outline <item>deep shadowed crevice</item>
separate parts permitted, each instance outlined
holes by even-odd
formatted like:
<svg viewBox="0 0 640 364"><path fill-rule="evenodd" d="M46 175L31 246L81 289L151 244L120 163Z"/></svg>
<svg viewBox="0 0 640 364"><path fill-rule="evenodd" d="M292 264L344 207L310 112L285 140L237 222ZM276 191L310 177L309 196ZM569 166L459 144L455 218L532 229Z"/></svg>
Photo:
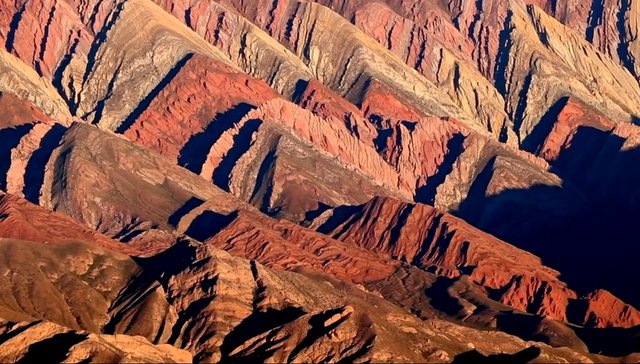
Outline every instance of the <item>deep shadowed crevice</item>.
<svg viewBox="0 0 640 364"><path fill-rule="evenodd" d="M426 238L421 243L420 249L414 258L412 264L418 267L424 267L423 261L432 261L434 257L442 256L448 249L454 236L453 232L446 232L447 228L447 223L444 223L441 227L441 221L442 215L438 215L433 221L433 222Z"/></svg>
<svg viewBox="0 0 640 364"><path fill-rule="evenodd" d="M297 81L295 86L294 91L292 98L292 102L296 103L296 104L300 103L301 100L304 93L308 87L309 83L309 81L307 80L301 79Z"/></svg>
<svg viewBox="0 0 640 364"><path fill-rule="evenodd" d="M40 190L44 182L45 168L53 152L59 145L67 129L63 126L59 124L55 124L49 132L43 137L37 150L32 155L27 164L25 172L23 193L26 199L38 205Z"/></svg>
<svg viewBox="0 0 640 364"><path fill-rule="evenodd" d="M450 138L447 144L447 153L438 168L435 174L429 177L426 184L417 189L415 198L416 202L432 205L434 205L437 188L445 181L447 176L452 172L455 162L463 151L465 138L463 134L457 133Z"/></svg>
<svg viewBox="0 0 640 364"><path fill-rule="evenodd" d="M475 13L471 23L470 23L468 31L468 36L473 42L477 42L477 39L475 37L474 31L476 28L476 26L481 19L482 18L483 10L483 0L475 0Z"/></svg>
<svg viewBox="0 0 640 364"><path fill-rule="evenodd" d="M532 71L528 73L523 82L523 84L518 95L518 102L516 106L515 112L513 116L514 124L514 128L520 141L521 137L522 139L521 132L522 124L523 124L526 113L528 102L528 96L533 80L533 73Z"/></svg>
<svg viewBox="0 0 640 364"><path fill-rule="evenodd" d="M80 334L72 332L67 332L54 335L51 337L35 343L31 344L25 354L17 363L43 363L47 362L52 363L60 363L67 357L69 349L73 346L83 341L87 338L88 334Z"/></svg>
<svg viewBox="0 0 640 364"><path fill-rule="evenodd" d="M454 358L452 364L496 364L525 364L537 358L541 354L541 349L534 346L532 346L516 353L512 354L501 354L485 355L479 352L475 349L458 355Z"/></svg>
<svg viewBox="0 0 640 364"><path fill-rule="evenodd" d="M64 77L64 73L67 68L70 65L79 43L80 39L80 35L79 33L70 48L69 52L61 60L52 77L52 83L66 104L73 117L77 115L77 106L75 102L71 97L75 94L75 86L72 79L69 80L67 85L70 95L68 95L63 84Z"/></svg>
<svg viewBox="0 0 640 364"><path fill-rule="evenodd" d="M247 103L239 103L227 111L217 114L204 131L193 136L189 140L181 150L178 160L179 165L188 169L196 174L200 173L208 155L212 145L219 139L221 135L242 119L247 113L256 107Z"/></svg>
<svg viewBox="0 0 640 364"><path fill-rule="evenodd" d="M237 212L226 215L220 214L213 211L207 210L193 220L193 221L185 233L188 236L199 241L203 242L215 235L231 223L237 216Z"/></svg>
<svg viewBox="0 0 640 364"><path fill-rule="evenodd" d="M628 42L625 39L625 37L629 37L626 25L625 24L625 16L627 12L630 8L630 0L620 0L620 9L617 14L617 20L616 24L619 38L619 42L617 52L622 64L633 74L637 77L636 71L634 63L634 59L633 55L631 55Z"/></svg>
<svg viewBox="0 0 640 364"><path fill-rule="evenodd" d="M393 129L389 128L385 128L387 129L380 129L378 130L378 134L374 140L374 145L378 153L383 153L386 151L387 147L387 140L393 136Z"/></svg>
<svg viewBox="0 0 640 364"><path fill-rule="evenodd" d="M142 99L131 113L118 127L116 131L118 133L123 133L131 127L134 123L150 105L151 103L167 85L169 85L173 79L177 76L184 67L193 56L193 53L188 53L178 61L151 91Z"/></svg>
<svg viewBox="0 0 640 364"><path fill-rule="evenodd" d="M180 311L178 318L172 330L172 334L168 340L169 344L175 345L179 337L184 333L190 333L198 321L192 319L202 312L205 308L210 305L214 298L212 297L204 297L190 302L188 306L184 310Z"/></svg>
<svg viewBox="0 0 640 364"><path fill-rule="evenodd" d="M189 7L185 9L185 23L189 28L194 29L193 27L192 12L192 8L190 5Z"/></svg>
<svg viewBox="0 0 640 364"><path fill-rule="evenodd" d="M33 124L23 124L12 128L8 128L0 130L0 190L6 190L7 186L7 176L11 163L11 151L19 145L21 139L30 132L33 127Z"/></svg>
<svg viewBox="0 0 640 364"><path fill-rule="evenodd" d="M192 197L186 202L168 218L168 223L174 227L177 227L181 219L186 215L203 204L204 202L203 200L196 197Z"/></svg>
<svg viewBox="0 0 640 364"><path fill-rule="evenodd" d="M153 229L157 228L157 226L153 226L148 229L147 228L143 229L129 229L120 233L116 236L113 238L123 243L128 243L132 241L132 240L148 231L149 229Z"/></svg>
<svg viewBox="0 0 640 364"><path fill-rule="evenodd" d="M567 104L569 97L562 97L551 106L529 134L522 140L521 147L524 150L534 154L538 154L542 145L551 132L558 118L558 116Z"/></svg>
<svg viewBox="0 0 640 364"><path fill-rule="evenodd" d="M7 35L5 47L8 52L12 52L14 47L15 35L18 28L23 15L26 9L26 2L24 2L18 11L14 14L10 23L9 31Z"/></svg>
<svg viewBox="0 0 640 364"><path fill-rule="evenodd" d="M258 131L258 130L263 121L256 119L252 119L245 122L233 139L233 145L214 172L213 181L215 185L226 191L230 191L231 174L238 161L250 148L253 140L253 134Z"/></svg>
<svg viewBox="0 0 640 364"><path fill-rule="evenodd" d="M85 85L91 73L93 72L96 65L98 52L101 47L107 40L107 34L113 27L117 21L122 11L127 0L123 0L117 4L111 15L111 18L107 21L102 29L97 33L87 56L87 63L82 80L83 80L82 84ZM94 11L98 7L99 3L97 3Z"/></svg>
<svg viewBox="0 0 640 364"><path fill-rule="evenodd" d="M57 7L56 2L53 2L52 6L45 25L43 32L43 34L40 45L40 50L39 54L38 59L35 63L35 69L42 78L43 74L41 62L44 59L48 40L49 40L50 29Z"/></svg>
<svg viewBox="0 0 640 364"><path fill-rule="evenodd" d="M604 12L604 4L603 0L592 0L591 9L589 15L588 23L585 35L587 41L592 43L594 41L595 29L600 25L601 25Z"/></svg>
<svg viewBox="0 0 640 364"><path fill-rule="evenodd" d="M499 51L496 58L496 62L494 74L494 83L496 88L502 96L507 96L507 72L512 44L511 39L511 33L513 29L511 22L513 15L513 11L509 10L505 19L503 29L500 33L499 38Z"/></svg>
<svg viewBox="0 0 640 364"><path fill-rule="evenodd" d="M107 102L113 95L115 84L118 79L121 70L123 63L122 59L112 74L111 78L105 90L104 96L99 100L97 101L96 106L94 110L83 115L82 118L85 119L93 112L94 116L91 124L97 124L101 121Z"/></svg>

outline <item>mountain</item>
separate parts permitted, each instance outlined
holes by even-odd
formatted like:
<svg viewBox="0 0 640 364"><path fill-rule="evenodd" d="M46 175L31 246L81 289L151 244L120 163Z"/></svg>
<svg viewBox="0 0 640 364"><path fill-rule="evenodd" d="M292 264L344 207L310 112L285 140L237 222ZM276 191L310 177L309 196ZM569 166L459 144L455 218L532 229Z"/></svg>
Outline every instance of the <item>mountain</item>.
<svg viewBox="0 0 640 364"><path fill-rule="evenodd" d="M636 268L635 222L640 216L636 149L640 140L639 5L633 1L578 1L336 0L209 0L2 0L0 8L0 264L0 358L7 361L180 362L260 361L265 362L634 362L640 360L640 297L633 283Z"/></svg>

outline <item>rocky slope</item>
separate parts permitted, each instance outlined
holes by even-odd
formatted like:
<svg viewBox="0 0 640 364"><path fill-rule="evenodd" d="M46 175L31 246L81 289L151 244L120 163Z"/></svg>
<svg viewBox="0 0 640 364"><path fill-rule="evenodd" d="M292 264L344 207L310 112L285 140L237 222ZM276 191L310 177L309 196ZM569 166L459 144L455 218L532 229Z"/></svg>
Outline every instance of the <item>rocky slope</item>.
<svg viewBox="0 0 640 364"><path fill-rule="evenodd" d="M0 357L31 362L51 350L59 361L364 361L433 362L499 360L551 362L638 361L639 296L627 278L636 276L634 226L638 216L636 158L640 98L636 1L445 1L279 0L275 1L109 0L19 0L0 3L0 261L4 290L0 302Z"/></svg>

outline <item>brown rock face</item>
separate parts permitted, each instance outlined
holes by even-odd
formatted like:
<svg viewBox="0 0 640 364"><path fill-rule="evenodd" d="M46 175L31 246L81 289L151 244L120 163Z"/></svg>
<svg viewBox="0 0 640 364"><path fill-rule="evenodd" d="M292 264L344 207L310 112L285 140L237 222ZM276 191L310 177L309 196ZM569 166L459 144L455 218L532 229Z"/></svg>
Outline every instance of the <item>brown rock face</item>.
<svg viewBox="0 0 640 364"><path fill-rule="evenodd" d="M187 352L168 345L153 345L146 339L124 335L100 335L82 331L71 330L50 322L10 322L2 320L0 324L1 328L0 335L3 339L0 348L0 357L6 362L31 361L63 361L76 362L81 361L118 363L123 362L137 363L154 362L177 363L191 362L192 356ZM47 348L46 352L40 348Z"/></svg>
<svg viewBox="0 0 640 364"><path fill-rule="evenodd" d="M80 225L74 220L64 215L49 211L13 195L5 194L0 197L0 236L6 238L44 242L56 244L72 241L82 241L91 242L100 247L126 254L134 255L138 252L133 248L108 238L101 234Z"/></svg>
<svg viewBox="0 0 640 364"><path fill-rule="evenodd" d="M566 1L352 0L154 0L0 0L0 361L145 362L463 362L467 361L562 362L635 362L639 361L640 296L629 280L637 276L635 227L640 216L638 158L640 105L638 19L640 2L623 0Z"/></svg>

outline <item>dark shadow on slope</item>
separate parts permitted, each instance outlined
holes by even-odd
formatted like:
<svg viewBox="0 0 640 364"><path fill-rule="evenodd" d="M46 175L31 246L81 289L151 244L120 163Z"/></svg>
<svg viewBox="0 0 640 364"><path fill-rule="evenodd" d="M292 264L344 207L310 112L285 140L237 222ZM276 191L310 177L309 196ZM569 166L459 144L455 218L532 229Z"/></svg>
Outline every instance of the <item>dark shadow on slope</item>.
<svg viewBox="0 0 640 364"><path fill-rule="evenodd" d="M258 131L258 130L263 121L257 119L253 119L245 122L233 139L233 145L214 172L213 179L214 184L224 190L229 191L230 182L232 170L236 165L239 159L248 151L251 146L253 134Z"/></svg>
<svg viewBox="0 0 640 364"><path fill-rule="evenodd" d="M71 332L54 335L51 337L35 343L31 344L25 354L17 363L60 363L67 357L69 349L73 346L83 341L87 338L88 334L80 334Z"/></svg>
<svg viewBox="0 0 640 364"><path fill-rule="evenodd" d="M551 106L532 130L521 142L521 148L524 150L534 154L538 153L540 148L546 139L550 134L557 120L558 116L565 106L566 106L569 99L568 97L562 97Z"/></svg>
<svg viewBox="0 0 640 364"><path fill-rule="evenodd" d="M337 314L344 313L343 307L322 312L315 315L309 320L309 324L311 327L304 338L291 352L289 356L289 360L294 361L297 355L303 350L311 345L320 338L336 328L349 318L349 314L330 324L325 326L325 322L330 318Z"/></svg>
<svg viewBox="0 0 640 364"><path fill-rule="evenodd" d="M537 358L541 352L540 348L533 346L513 354L501 354L485 355L477 351L476 349L457 355L452 362L454 364L485 364L483 363L490 364L523 364L528 363Z"/></svg>
<svg viewBox="0 0 640 364"><path fill-rule="evenodd" d="M121 1L116 6L110 15L111 15L104 25L96 35L87 56L87 65L82 80L82 84L85 85L88 80L89 76L94 70L98 57L98 53L103 44L107 41L107 34L113 27L118 20L120 15L124 8L125 1Z"/></svg>
<svg viewBox="0 0 640 364"><path fill-rule="evenodd" d="M12 52L15 39L15 34L18 28L23 15L26 9L26 2L22 4L19 10L14 14L10 23L9 29L6 40L5 47L8 52Z"/></svg>
<svg viewBox="0 0 640 364"><path fill-rule="evenodd" d="M622 159L631 166L640 161L640 150L620 152L625 140L622 138L605 131L590 127L579 126L573 137L569 148L564 150L552 164L552 171L556 174L572 183L593 200L601 200L606 196L593 196L593 194L599 192L597 186L602 178L607 178L610 172L618 173L623 171L615 171L611 169L624 168L626 166L616 166L617 159ZM627 191L634 187L624 179L616 178L615 184ZM636 173L637 182L640 182L640 173Z"/></svg>
<svg viewBox="0 0 640 364"><path fill-rule="evenodd" d="M359 205L355 206L340 206L334 209L332 216L323 224L316 230L321 233L326 235L332 232L337 228L344 223L346 228L344 230L360 217L363 209L363 205Z"/></svg>
<svg viewBox="0 0 640 364"><path fill-rule="evenodd" d="M563 347L570 348L579 352L584 352L588 351L588 347L578 336L574 330L576 327L569 327L567 324L537 315L520 313L515 311L510 312L502 312L496 316L496 327L500 330L528 341L534 341L544 343L553 347Z"/></svg>
<svg viewBox="0 0 640 364"><path fill-rule="evenodd" d="M12 128L8 128L0 130L0 190L6 190L7 186L7 176L11 163L11 150L19 145L21 139L30 132L33 127L33 124L23 124Z"/></svg>
<svg viewBox="0 0 640 364"><path fill-rule="evenodd" d="M307 227L317 218L321 215L328 210L332 208L330 205L325 204L321 202L318 202L318 207L314 210L307 211L305 214L305 218L304 219L301 223L301 225Z"/></svg>
<svg viewBox="0 0 640 364"><path fill-rule="evenodd" d="M499 51L496 58L496 62L494 72L494 85L501 95L505 96L507 93L507 82L506 77L512 44L511 39L511 33L513 29L511 22L513 15L513 11L509 10L504 22L503 27L499 36L499 45L498 49Z"/></svg>
<svg viewBox="0 0 640 364"><path fill-rule="evenodd" d="M152 287L158 283L167 291L168 283L171 277L192 265L195 260L197 246L185 239L180 239L174 245L152 257L131 257L143 270L129 282L113 301L109 310L111 318L109 322L104 325L103 332L107 334L115 334L117 326L133 311L139 308L139 305L130 304L143 302L151 294L155 291Z"/></svg>
<svg viewBox="0 0 640 364"><path fill-rule="evenodd" d="M215 235L231 223L238 216L235 212L228 215L219 214L213 211L207 210L197 217L193 221L185 233L188 236L199 241L203 242Z"/></svg>
<svg viewBox="0 0 640 364"><path fill-rule="evenodd" d="M638 308L640 304L640 294L627 280L638 275L637 258L640 254L640 245L636 244L637 224L640 219L640 170L634 167L640 164L640 149L620 151L623 140L616 136L593 128L580 128L574 137L570 147L564 151L553 165L553 171L565 180L564 187L541 185L535 185L525 189L511 189L492 196L485 196L486 189L493 173L489 168L485 169L473 184L469 195L455 214L481 229L542 258L544 264L559 270L563 280L580 293L584 294L599 288L603 288Z"/></svg>
<svg viewBox="0 0 640 364"><path fill-rule="evenodd" d="M466 203L464 209L454 213L473 225L541 258L544 264L558 270L562 273L561 279L568 283L570 287L583 294L604 287L631 304L639 301L638 292L626 282L631 277L638 276L634 261L640 252L640 247L633 243L638 216L617 222L607 214L616 214L609 210L599 210L589 206L582 208L577 207L572 211L555 211L544 206L553 204L552 200L562 200L564 193L563 188L538 185L525 190L506 190L497 195L486 197L475 197L472 204Z"/></svg>
<svg viewBox="0 0 640 364"><path fill-rule="evenodd" d="M592 0L590 11L589 15L588 24L585 35L588 42L593 42L595 33L595 28L602 24L602 20L604 13L604 2L601 0Z"/></svg>
<svg viewBox="0 0 640 364"><path fill-rule="evenodd" d="M271 215L270 214L274 211L270 211L270 199L272 192L272 184L276 159L277 159L275 150L271 150L266 155L260 166L256 179L256 182L250 199L250 203L264 213Z"/></svg>
<svg viewBox="0 0 640 364"><path fill-rule="evenodd" d="M437 254L446 250L450 244L453 237L453 233L443 234L446 229L446 226L440 226L442 217L442 215L437 215L433 220L425 238L421 243L420 248L413 259L412 264L419 267L424 265L422 262L431 251L433 253L429 255ZM439 232L441 236L435 236Z"/></svg>
<svg viewBox="0 0 640 364"><path fill-rule="evenodd" d="M635 65L635 57L631 53L629 47L629 42L625 41L625 37L631 39L632 36L627 29L626 22L626 10L631 8L630 0L620 0L620 9L617 14L616 26L618 31L619 40L617 51L619 57L623 65L635 76L639 76L636 72L634 65Z"/></svg>
<svg viewBox="0 0 640 364"><path fill-rule="evenodd" d="M142 99L131 113L118 127L116 131L118 133L123 133L130 128L145 110L149 107L152 102L166 86L170 84L172 80L176 77L183 68L193 56L193 53L188 53L176 63L155 87Z"/></svg>
<svg viewBox="0 0 640 364"><path fill-rule="evenodd" d="M227 111L217 114L205 129L205 130L191 137L180 152L178 160L179 165L188 169L196 174L200 173L205 162L212 145L217 141L224 132L232 127L244 117L247 113L256 107L247 103L239 103Z"/></svg>
<svg viewBox="0 0 640 364"><path fill-rule="evenodd" d="M301 79L296 82L296 83L294 91L292 98L292 102L296 103L297 104L301 102L302 101L301 99L309 85L309 81L307 80Z"/></svg>
<svg viewBox="0 0 640 364"><path fill-rule="evenodd" d="M576 333L586 344L591 352L613 357L619 357L627 355L630 353L636 353L640 352L640 326L636 326L628 329L620 328L612 328L596 329L579 327L574 329Z"/></svg>
<svg viewBox="0 0 640 364"><path fill-rule="evenodd" d="M12 323L8 324L11 329L12 330L2 335L0 335L0 345L1 345L12 338L17 336L31 328L43 322L41 321L33 321L19 327L14 327L18 324Z"/></svg>
<svg viewBox="0 0 640 364"><path fill-rule="evenodd" d="M25 184L23 192L26 199L35 204L39 204L39 196L40 190L44 181L45 168L53 152L59 145L67 129L63 126L59 124L55 124L52 128L42 139L38 149L32 155L27 164L24 178Z"/></svg>
<svg viewBox="0 0 640 364"><path fill-rule="evenodd" d="M70 111L71 115L76 116L77 106L75 102L72 98L75 91L73 80L68 80L67 86L70 92L68 96L63 84L64 80L64 73L70 65L79 43L80 38L76 38L70 48L67 54L62 58L52 76L52 83L61 97L62 97Z"/></svg>
<svg viewBox="0 0 640 364"><path fill-rule="evenodd" d="M196 197L191 197L188 201L171 215L168 220L168 223L174 227L178 227L177 226L182 218L193 210L202 205L204 201Z"/></svg>
<svg viewBox="0 0 640 364"><path fill-rule="evenodd" d="M456 280L444 277L438 277L436 281L429 287L425 290L425 294L430 300L430 304L436 309L450 316L458 316L464 308L457 298L451 296L448 291L455 281Z"/></svg>
<svg viewBox="0 0 640 364"><path fill-rule="evenodd" d="M464 135L457 133L450 138L447 144L447 152L442 163L438 167L438 169L434 175L428 177L426 185L422 186L417 189L415 198L416 202L432 205L434 205L434 202L437 188L443 183L448 175L452 172L455 162L463 151L465 138Z"/></svg>
<svg viewBox="0 0 640 364"><path fill-rule="evenodd" d="M223 358L229 358L230 354L239 346L248 340L253 338L270 330L281 326L293 321L303 316L307 313L299 307L287 307L281 310L270 308L264 311L256 311L246 318L225 337L220 349ZM263 362L267 357L268 350L256 350L255 356L242 356L241 361ZM277 342L268 342L272 347L277 345Z"/></svg>
<svg viewBox="0 0 640 364"><path fill-rule="evenodd" d="M493 175L493 170L496 158L492 157L474 180L469 190L467 197L460 205L457 214L464 217L468 222L479 220L483 210L480 208L485 197L485 192L487 189Z"/></svg>

